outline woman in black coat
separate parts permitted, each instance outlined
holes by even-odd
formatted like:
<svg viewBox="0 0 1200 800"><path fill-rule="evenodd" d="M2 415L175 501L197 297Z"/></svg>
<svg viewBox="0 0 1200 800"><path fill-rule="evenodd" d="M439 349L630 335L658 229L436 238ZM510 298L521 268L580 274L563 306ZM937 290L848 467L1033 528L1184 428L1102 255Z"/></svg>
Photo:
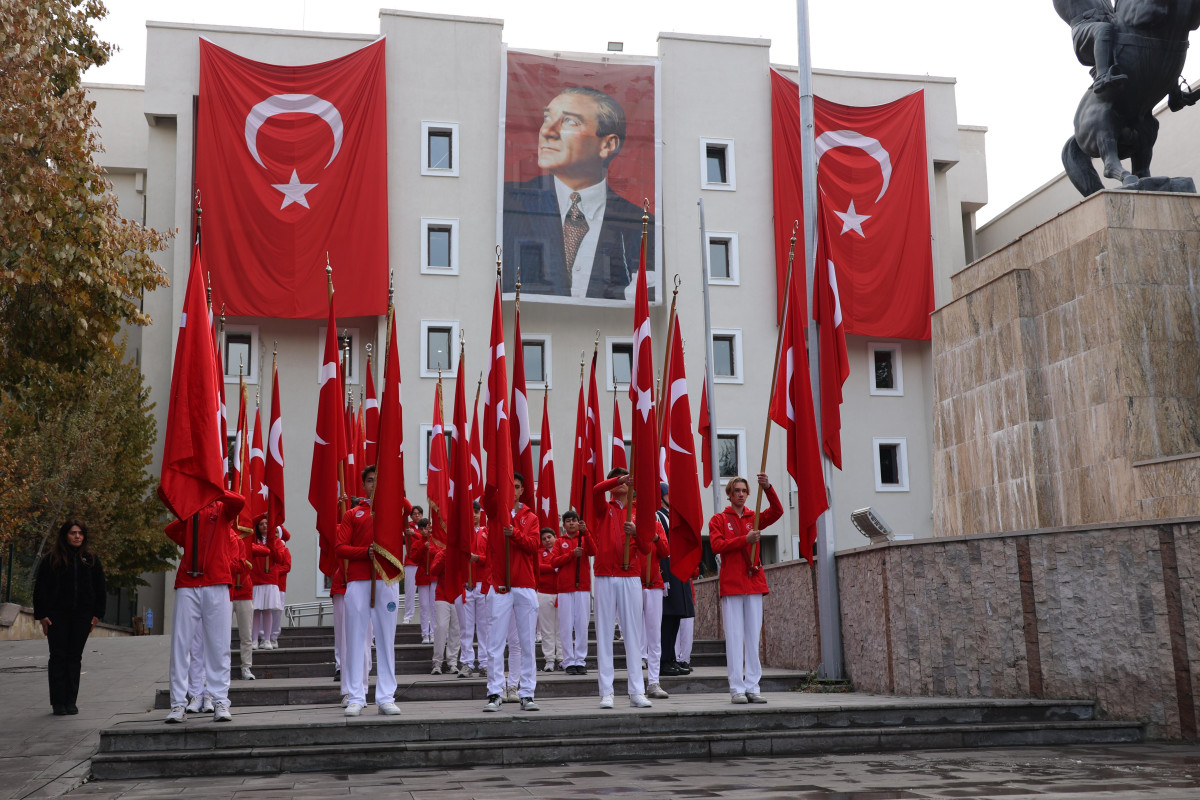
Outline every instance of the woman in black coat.
<svg viewBox="0 0 1200 800"><path fill-rule="evenodd" d="M40 623L49 645L48 674L51 706L55 715L78 714L76 703L79 687L82 655L86 640L105 611L106 595L104 575L99 559L87 545L87 525L77 520L68 520L60 529L52 550L39 564L34 590L34 616Z"/></svg>

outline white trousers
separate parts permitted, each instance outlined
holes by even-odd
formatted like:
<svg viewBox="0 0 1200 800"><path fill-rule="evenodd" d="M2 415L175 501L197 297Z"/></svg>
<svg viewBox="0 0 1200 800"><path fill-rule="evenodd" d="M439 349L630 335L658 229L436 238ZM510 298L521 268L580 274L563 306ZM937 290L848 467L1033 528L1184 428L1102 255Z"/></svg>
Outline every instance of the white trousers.
<svg viewBox="0 0 1200 800"><path fill-rule="evenodd" d="M443 601L435 601L435 625L433 655L433 664L438 665L445 661L451 669L455 669L458 665L461 642L461 631L458 617L453 604Z"/></svg>
<svg viewBox="0 0 1200 800"><path fill-rule="evenodd" d="M432 637L434 633L434 610L437 581L425 586L418 586L420 618L422 636Z"/></svg>
<svg viewBox="0 0 1200 800"><path fill-rule="evenodd" d="M675 649L676 660L680 662L690 662L694 632L694 618L689 617L680 619L679 633L676 640Z"/></svg>
<svg viewBox="0 0 1200 800"><path fill-rule="evenodd" d="M614 669L613 640L616 618L627 621L642 619L642 592L640 577L595 576L594 581L596 632L598 657L599 691L601 697L613 694ZM626 624L622 627L627 673L627 691L630 696L644 694L645 688L641 666L641 624Z"/></svg>
<svg viewBox="0 0 1200 800"><path fill-rule="evenodd" d="M560 639L556 603L558 595L538 592L538 603L537 630L541 637L542 653L545 661L551 663L563 660L563 647Z"/></svg>
<svg viewBox="0 0 1200 800"><path fill-rule="evenodd" d="M661 633L663 594L662 588L642 589L643 614L643 642L641 652L647 663L647 683L651 685L659 683L661 660Z"/></svg>
<svg viewBox="0 0 1200 800"><path fill-rule="evenodd" d="M762 670L759 653L759 645L763 616L762 594L728 595L720 599L725 636L727 667L731 694L746 693L759 693Z"/></svg>
<svg viewBox="0 0 1200 800"><path fill-rule="evenodd" d="M335 594L331 596L333 607L334 651L336 668L340 671L345 661L345 607L343 594Z"/></svg>
<svg viewBox="0 0 1200 800"><path fill-rule="evenodd" d="M460 663L469 667L478 666L487 668L488 618L486 603L486 596L482 592L482 583L476 583L474 587L467 591L456 600L456 606L460 611ZM476 657L475 640L478 639L478 661Z"/></svg>
<svg viewBox="0 0 1200 800"><path fill-rule="evenodd" d="M233 610L239 634L239 643L241 666L245 668L252 667L253 651L253 635L252 630L254 609L252 600L237 600L232 602Z"/></svg>
<svg viewBox="0 0 1200 800"><path fill-rule="evenodd" d="M536 689L536 675L534 641L537 612L536 589L515 587L505 594L494 589L487 596L489 622L488 657L488 694L504 695L505 677L503 669L504 648L511 623L516 623L520 652L520 679L518 685L518 696L523 697L534 697Z"/></svg>
<svg viewBox="0 0 1200 800"><path fill-rule="evenodd" d="M190 661L188 673L188 697L193 698L201 698L206 694L204 690L205 676L205 668L203 656L203 638L204 628L203 624L196 628L190 648Z"/></svg>
<svg viewBox="0 0 1200 800"><path fill-rule="evenodd" d="M232 611L228 584L176 589L169 675L172 707L186 705L187 699L189 669L192 661L191 650L197 630L201 630L205 682L208 693L214 701L228 705L231 641L230 623Z"/></svg>
<svg viewBox="0 0 1200 800"><path fill-rule="evenodd" d="M562 659L564 666L585 666L588 649L588 629L591 595L585 590L558 594L558 625L563 654Z"/></svg>
<svg viewBox="0 0 1200 800"><path fill-rule="evenodd" d="M503 661L500 668L506 675L506 686L517 686L522 671L523 653L521 646L516 614L514 613L510 618L508 633L506 637L507 659L507 670ZM534 648L534 668L536 673L536 642Z"/></svg>
<svg viewBox="0 0 1200 800"><path fill-rule="evenodd" d="M404 603L404 615L403 620L405 624L411 623L415 611L416 595L416 575L418 568L416 565L404 565L404 584L405 588Z"/></svg>
<svg viewBox="0 0 1200 800"><path fill-rule="evenodd" d="M396 688L395 667L395 632L399 598L396 585L389 586L381 579L375 578L375 607L370 606L371 581L352 581L348 583L345 596L346 647L346 664L353 665L363 663L369 638L369 625L373 625L376 636L376 653L377 673L375 701L378 706L394 700ZM353 669L343 669L343 677L350 703L366 704L367 675Z"/></svg>
<svg viewBox="0 0 1200 800"><path fill-rule="evenodd" d="M281 631L282 625L283 611L286 607L285 598L284 594L281 590L280 597L281 607L273 611L272 618L273 625L271 631L271 641L277 644Z"/></svg>

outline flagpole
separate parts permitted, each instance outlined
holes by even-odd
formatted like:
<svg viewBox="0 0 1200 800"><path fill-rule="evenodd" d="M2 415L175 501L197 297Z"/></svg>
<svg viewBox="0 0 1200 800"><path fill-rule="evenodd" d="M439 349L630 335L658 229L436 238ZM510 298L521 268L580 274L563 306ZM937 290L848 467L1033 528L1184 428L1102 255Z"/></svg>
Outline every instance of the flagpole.
<svg viewBox="0 0 1200 800"><path fill-rule="evenodd" d="M803 203L804 207L805 267L807 297L812 298L815 267L817 224L817 165L815 153L815 123L810 42L810 24L807 0L797 0L797 10ZM816 570L819 610L819 624L822 661L820 668L821 676L827 679L841 679L844 675L842 636L840 624L840 603L834 554L836 550L836 531L832 514L833 502L830 482L825 480L825 457L822 451L823 476L830 508L817 519L817 555ZM808 314L808 340L812 350L809 361L816 431L821 431L819 339L814 318Z"/></svg>
<svg viewBox="0 0 1200 800"><path fill-rule="evenodd" d="M337 463L338 490L337 509L337 516L339 523L345 513L345 507L344 490L345 482L344 463L339 459ZM327 290L328 302L332 306L334 291L332 269L327 252L327 264L325 269L327 277ZM343 559L344 575L349 576L349 559ZM337 336L337 330L327 331L327 336Z"/></svg>
<svg viewBox="0 0 1200 800"><path fill-rule="evenodd" d="M643 263L647 243L649 218L648 211L649 201L645 199L643 209L642 226L641 251L643 255ZM633 504L636 498L636 489L634 484L630 481L626 501L626 523L632 521L633 513ZM623 561L623 570L628 570L630 565L632 538L626 531L624 538ZM635 435L631 441L628 463L631 468L635 466L636 461L637 438ZM639 359L639 352L635 352L631 355L634 360ZM631 375L634 366L631 362Z"/></svg>
<svg viewBox="0 0 1200 800"><path fill-rule="evenodd" d="M713 473L711 485L713 496L713 514L719 513L721 508L720 501L720 487L718 457L718 437L710 434L714 427L712 422L716 417L715 393L711 366L714 358L711 319L709 283L710 266L703 198L698 201L701 246L702 282L706 347L705 352L707 361L704 380L707 393L710 431L709 452L710 463Z"/></svg>

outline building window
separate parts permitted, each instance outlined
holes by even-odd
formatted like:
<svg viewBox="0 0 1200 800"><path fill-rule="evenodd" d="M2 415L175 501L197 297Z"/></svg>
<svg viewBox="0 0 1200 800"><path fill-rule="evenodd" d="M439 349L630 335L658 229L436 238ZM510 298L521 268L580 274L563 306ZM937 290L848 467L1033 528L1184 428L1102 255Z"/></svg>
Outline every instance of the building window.
<svg viewBox="0 0 1200 800"><path fill-rule="evenodd" d="M745 433L744 429L717 429L717 447L718 471L722 486L731 478L736 476L749 477L746 470Z"/></svg>
<svg viewBox="0 0 1200 800"><path fill-rule="evenodd" d="M540 480L541 468L541 459L542 455L540 434L530 436L532 457L532 461L534 472L534 476L523 476L525 485L536 491L536 483ZM530 422L531 429L534 423L531 417Z"/></svg>
<svg viewBox="0 0 1200 800"><path fill-rule="evenodd" d="M522 339L525 380L527 388L551 389L551 365L552 361L551 338L548 334L523 334Z"/></svg>
<svg viewBox="0 0 1200 800"><path fill-rule="evenodd" d="M734 162L734 143L732 139L723 139L705 138L700 140L701 170L701 189L732 191L736 189Z"/></svg>
<svg viewBox="0 0 1200 800"><path fill-rule="evenodd" d="M237 382L239 375L239 366L245 382L251 384L258 384L258 353L259 331L258 326L226 325L222 355L224 374L226 382Z"/></svg>
<svg viewBox="0 0 1200 800"><path fill-rule="evenodd" d="M421 218L421 272L425 274L450 274L455 275L459 274L458 219Z"/></svg>
<svg viewBox="0 0 1200 800"><path fill-rule="evenodd" d="M907 462L906 437L892 438L877 437L873 439L876 492L909 492L909 483Z"/></svg>
<svg viewBox="0 0 1200 800"><path fill-rule="evenodd" d="M632 337L606 337L607 387L610 391L628 388L631 378L633 351L633 344Z"/></svg>
<svg viewBox="0 0 1200 800"><path fill-rule="evenodd" d="M339 358L347 385L357 385L359 381L359 363L358 348L360 339L358 328L338 328ZM319 330L317 360L318 358L318 377L320 366L323 362L327 328L323 326Z"/></svg>
<svg viewBox="0 0 1200 800"><path fill-rule="evenodd" d="M707 232L709 264L709 283L721 285L736 285L740 284L738 258L738 239L736 233L726 232Z"/></svg>
<svg viewBox="0 0 1200 800"><path fill-rule="evenodd" d="M434 176L459 176L459 139L457 123L439 123L422 121L422 174Z"/></svg>
<svg viewBox="0 0 1200 800"><path fill-rule="evenodd" d="M713 379L715 383L743 383L741 343L741 329L713 329L712 341L713 347Z"/></svg>
<svg viewBox="0 0 1200 800"><path fill-rule="evenodd" d="M458 321L432 320L421 320L421 378L437 378L440 370L445 377L457 367L459 325Z"/></svg>
<svg viewBox="0 0 1200 800"><path fill-rule="evenodd" d="M898 343L868 343L868 359L871 370L870 381L870 394L880 396L903 396L902 355L902 345Z"/></svg>

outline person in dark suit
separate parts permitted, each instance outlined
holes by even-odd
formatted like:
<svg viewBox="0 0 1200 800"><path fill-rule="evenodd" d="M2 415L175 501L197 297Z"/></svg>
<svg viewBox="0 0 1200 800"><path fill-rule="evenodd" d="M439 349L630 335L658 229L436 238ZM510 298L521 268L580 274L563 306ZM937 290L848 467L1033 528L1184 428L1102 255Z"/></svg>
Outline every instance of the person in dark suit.
<svg viewBox="0 0 1200 800"><path fill-rule="evenodd" d="M506 182L504 194L503 243L503 291L513 292L519 267L523 293L615 300L632 300L634 280L639 266L643 209L618 195L607 183L608 164L620 153L626 137L625 113L619 104L605 92L583 87L567 87L546 106L538 141L538 166L547 173L526 182ZM647 267L653 270L653 217L648 228Z"/></svg>

